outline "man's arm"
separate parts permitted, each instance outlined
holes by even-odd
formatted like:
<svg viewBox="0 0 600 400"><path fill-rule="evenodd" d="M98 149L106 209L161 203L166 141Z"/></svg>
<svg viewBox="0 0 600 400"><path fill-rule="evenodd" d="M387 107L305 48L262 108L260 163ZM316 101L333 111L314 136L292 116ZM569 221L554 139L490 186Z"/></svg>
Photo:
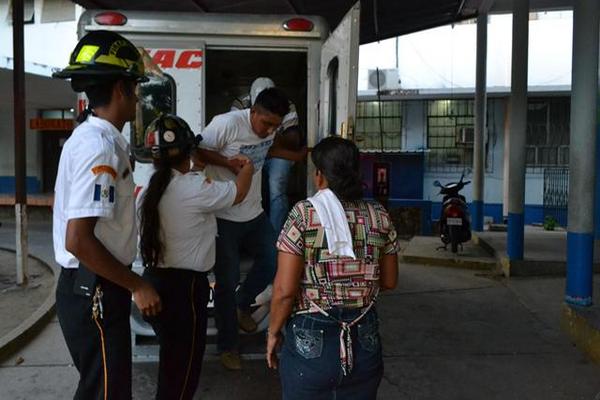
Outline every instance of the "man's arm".
<svg viewBox="0 0 600 400"><path fill-rule="evenodd" d="M215 151L199 148L198 151L201 157L205 163L218 166L224 167L228 169L232 172L237 175L244 163L244 162L238 159L234 158L229 159Z"/></svg>
<svg viewBox="0 0 600 400"><path fill-rule="evenodd" d="M87 217L83 218L70 219L67 224L65 248L94 273L130 291L137 306L144 315L153 316L159 313L162 307L159 296L151 285L118 261L95 236L94 230L98 217Z"/></svg>
<svg viewBox="0 0 600 400"><path fill-rule="evenodd" d="M302 133L299 126L295 125L288 128L275 136L274 142L268 153L269 157L280 158L297 162L303 161L307 155L307 150L306 146L300 146Z"/></svg>

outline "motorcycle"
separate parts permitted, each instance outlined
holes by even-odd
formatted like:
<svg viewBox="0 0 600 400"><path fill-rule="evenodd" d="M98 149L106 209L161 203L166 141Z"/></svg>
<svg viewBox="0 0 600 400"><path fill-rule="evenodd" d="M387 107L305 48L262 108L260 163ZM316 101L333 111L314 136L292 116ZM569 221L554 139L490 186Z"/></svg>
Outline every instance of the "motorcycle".
<svg viewBox="0 0 600 400"><path fill-rule="evenodd" d="M457 253L459 244L462 251L462 243L469 241L471 238L471 219L465 197L459 193L471 181L463 181L464 177L464 172L459 181L449 183L443 186L437 179L433 185L440 188L439 195L444 195L442 205L440 220L440 235L443 245L437 248L447 250L447 245L450 244L452 253Z"/></svg>

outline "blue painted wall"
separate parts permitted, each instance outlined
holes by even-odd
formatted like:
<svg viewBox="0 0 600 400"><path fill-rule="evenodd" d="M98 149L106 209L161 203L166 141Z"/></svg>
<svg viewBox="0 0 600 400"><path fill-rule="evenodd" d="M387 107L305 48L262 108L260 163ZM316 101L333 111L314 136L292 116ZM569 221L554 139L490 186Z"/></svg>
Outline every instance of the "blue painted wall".
<svg viewBox="0 0 600 400"><path fill-rule="evenodd" d="M543 205L527 205L526 203L524 211L524 220L525 224L539 223L543 223L544 218ZM484 206L483 215L493 217L494 223L501 223L503 218L502 211L502 204L486 204ZM441 202L432 202L431 207L431 218L435 221L439 220L439 218L441 211ZM470 212L472 213L471 203L469 203Z"/></svg>
<svg viewBox="0 0 600 400"><path fill-rule="evenodd" d="M15 194L15 176L0 176L0 194ZM40 180L36 177L32 176L28 176L26 179L26 189L28 194L39 193L41 189L41 184Z"/></svg>
<svg viewBox="0 0 600 400"><path fill-rule="evenodd" d="M360 160L363 179L367 187L364 197L373 197L373 164L380 162L390 163L390 169L389 175L390 182L390 191L389 198L404 199L423 199L424 168L423 153L411 154L379 154L361 153Z"/></svg>

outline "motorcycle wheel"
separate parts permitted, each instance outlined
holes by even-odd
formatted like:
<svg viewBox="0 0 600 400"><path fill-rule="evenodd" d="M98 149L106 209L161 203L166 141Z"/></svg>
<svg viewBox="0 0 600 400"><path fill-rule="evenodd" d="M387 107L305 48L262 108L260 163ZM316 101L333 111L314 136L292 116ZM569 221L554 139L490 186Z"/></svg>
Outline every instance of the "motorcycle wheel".
<svg viewBox="0 0 600 400"><path fill-rule="evenodd" d="M457 226L450 226L449 229L449 234L451 246L451 249L452 253L457 253L459 241L459 227Z"/></svg>

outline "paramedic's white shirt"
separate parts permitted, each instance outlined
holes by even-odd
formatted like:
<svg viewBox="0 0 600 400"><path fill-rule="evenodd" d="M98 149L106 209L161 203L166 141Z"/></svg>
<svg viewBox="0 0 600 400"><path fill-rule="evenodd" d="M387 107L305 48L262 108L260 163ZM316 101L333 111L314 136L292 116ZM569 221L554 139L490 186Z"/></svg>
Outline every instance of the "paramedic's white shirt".
<svg viewBox="0 0 600 400"><path fill-rule="evenodd" d="M61 154L55 188L55 196L53 214L53 239L56 262L66 268L79 268L79 261L65 249L66 228L68 220L89 217L99 217L95 227L95 235L113 256L123 264L128 265L132 263L136 255L137 232L135 222L134 186L129 157L128 145L125 139L115 127L107 121L90 115L87 120L76 128L65 144Z"/></svg>
<svg viewBox="0 0 600 400"><path fill-rule="evenodd" d="M217 212L216 217L237 222L244 222L254 219L263 211L261 201L261 170L268 151L273 142L274 134L264 138L257 136L252 129L250 121L250 109L245 109L215 116L202 133L203 139L201 146L209 150L213 150L228 158L241 154L245 155L253 161L255 170L250 189L245 199L233 207ZM206 173L212 179L222 181L232 181L236 179L235 175L226 168L207 164Z"/></svg>
<svg viewBox="0 0 600 400"><path fill-rule="evenodd" d="M172 179L163 194L159 203L158 209L160 217L161 239L164 246L163 262L158 267L185 269L204 272L210 270L215 264L215 242L217 234L217 226L216 219L213 213L217 210L231 207L235 199L237 190L234 182L221 182L207 180L203 172L190 172L185 175L173 169ZM146 186L138 196L137 204L138 216L146 193Z"/></svg>

